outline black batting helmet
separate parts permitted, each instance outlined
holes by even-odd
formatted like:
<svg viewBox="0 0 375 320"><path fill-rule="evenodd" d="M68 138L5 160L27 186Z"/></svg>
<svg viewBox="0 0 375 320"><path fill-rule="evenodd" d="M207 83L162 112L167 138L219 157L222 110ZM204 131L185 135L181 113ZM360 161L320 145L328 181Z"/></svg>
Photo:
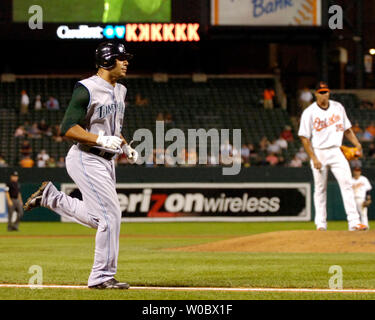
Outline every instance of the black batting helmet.
<svg viewBox="0 0 375 320"><path fill-rule="evenodd" d="M116 59L121 60L129 60L133 58L132 54L126 52L124 44L120 43L110 42L102 42L97 48L95 54L96 67L99 68L110 69L114 67L116 63Z"/></svg>

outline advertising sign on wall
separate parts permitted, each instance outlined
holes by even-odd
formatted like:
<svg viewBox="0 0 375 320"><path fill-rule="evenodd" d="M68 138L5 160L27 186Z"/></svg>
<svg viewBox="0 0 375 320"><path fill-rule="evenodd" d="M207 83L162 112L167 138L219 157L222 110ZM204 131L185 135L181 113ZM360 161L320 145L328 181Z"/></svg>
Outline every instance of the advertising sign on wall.
<svg viewBox="0 0 375 320"><path fill-rule="evenodd" d="M62 25L57 27L56 32L57 37L62 40L83 39L122 39L128 42L193 42L200 41L199 30L200 25L197 23L143 23L130 23L125 25L114 25L96 26L82 25L76 26Z"/></svg>
<svg viewBox="0 0 375 320"><path fill-rule="evenodd" d="M123 221L311 221L311 196L309 183L149 183L125 184L121 183L116 186L121 209ZM61 190L71 196L80 198L81 194L75 184L61 184Z"/></svg>

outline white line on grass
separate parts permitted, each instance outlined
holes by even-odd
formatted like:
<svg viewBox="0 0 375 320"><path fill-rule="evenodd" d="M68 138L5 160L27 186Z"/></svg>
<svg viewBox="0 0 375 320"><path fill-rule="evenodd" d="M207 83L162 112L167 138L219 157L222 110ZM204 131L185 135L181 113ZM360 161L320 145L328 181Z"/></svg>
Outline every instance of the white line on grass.
<svg viewBox="0 0 375 320"><path fill-rule="evenodd" d="M375 289L333 289L299 288L239 288L217 287L161 287L139 286L133 286L128 289L135 290L159 290L182 291L217 291L240 292L294 292L325 293L375 293ZM61 285L39 285L6 284L0 284L0 288L47 288L70 289L88 289L88 286Z"/></svg>

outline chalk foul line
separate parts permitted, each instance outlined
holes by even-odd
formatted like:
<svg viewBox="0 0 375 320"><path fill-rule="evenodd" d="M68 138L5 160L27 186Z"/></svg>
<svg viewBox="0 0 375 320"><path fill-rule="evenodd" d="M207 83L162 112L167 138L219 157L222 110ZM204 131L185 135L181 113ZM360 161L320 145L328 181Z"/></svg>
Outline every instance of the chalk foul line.
<svg viewBox="0 0 375 320"><path fill-rule="evenodd" d="M375 293L375 289L330 289L308 288L245 288L241 287L237 288L221 287L165 287L143 286L131 286L128 290L149 290L180 291L206 291L239 292L278 292L311 293ZM88 289L88 286L68 285L59 285L55 284L41 285L15 284L0 284L0 288L19 288L42 289L46 288L65 289Z"/></svg>

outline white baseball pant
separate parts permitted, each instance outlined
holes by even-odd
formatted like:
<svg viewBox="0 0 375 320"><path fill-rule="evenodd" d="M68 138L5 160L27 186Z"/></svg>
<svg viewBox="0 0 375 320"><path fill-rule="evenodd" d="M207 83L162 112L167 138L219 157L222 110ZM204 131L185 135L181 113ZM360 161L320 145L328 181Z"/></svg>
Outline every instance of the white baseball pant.
<svg viewBox="0 0 375 320"><path fill-rule="evenodd" d="M325 149L314 149L314 152L318 159L322 164L322 168L319 170L314 168L312 160L311 164L314 180L314 196L315 218L315 223L318 228L327 228L327 184L328 170L330 169L335 177L339 185L347 217L349 228L353 227L360 223L360 218L357 210L354 193L351 180L352 176L349 164L342 152L340 148L336 147Z"/></svg>
<svg viewBox="0 0 375 320"><path fill-rule="evenodd" d="M358 212L359 212L361 220L361 223L367 226L367 228L369 228L368 217L368 209L367 207L363 207L363 202L364 204L365 200L361 198L355 198Z"/></svg>
<svg viewBox="0 0 375 320"><path fill-rule="evenodd" d="M81 151L74 144L69 151L66 160L66 164L67 172L76 184L81 192L83 200L76 199L69 196L62 192L58 191L52 183L48 184L43 193L41 205L49 208L63 217L70 219L82 225L97 229L95 247L94 263L88 281L89 286L100 284L114 277L116 273L119 248L119 240L121 220L121 211L115 186L116 182L114 160L110 161L95 155Z"/></svg>

